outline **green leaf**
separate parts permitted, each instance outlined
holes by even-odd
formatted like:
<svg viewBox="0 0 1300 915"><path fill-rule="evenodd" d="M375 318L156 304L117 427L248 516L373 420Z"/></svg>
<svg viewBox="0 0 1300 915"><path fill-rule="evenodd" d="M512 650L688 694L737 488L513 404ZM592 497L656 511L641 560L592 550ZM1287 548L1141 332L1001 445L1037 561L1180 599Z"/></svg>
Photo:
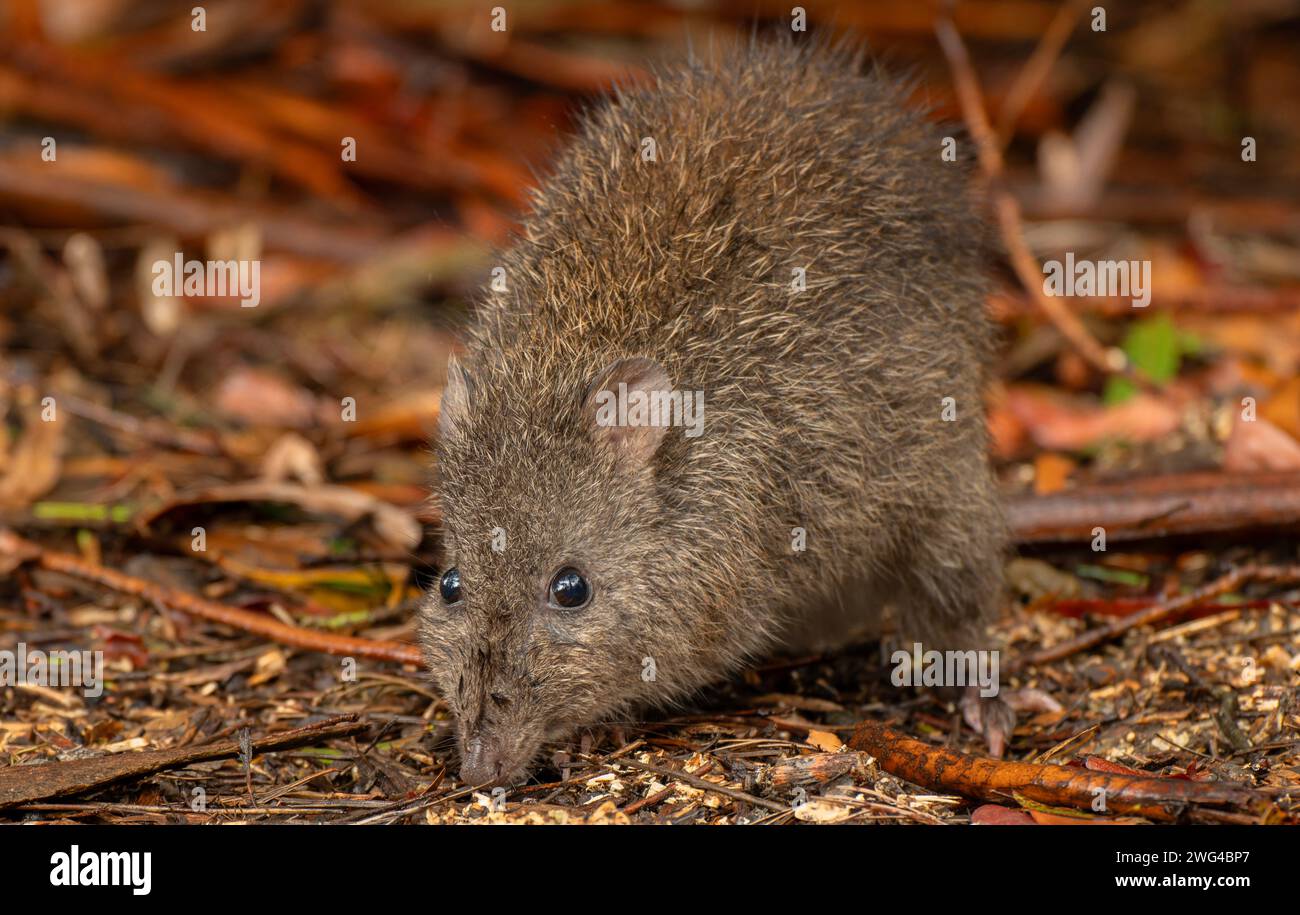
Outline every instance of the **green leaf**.
<svg viewBox="0 0 1300 915"><path fill-rule="evenodd" d="M112 505L46 501L35 503L32 507L32 514L36 519L87 522L102 522L125 523L129 521L134 511L133 507L126 505Z"/></svg>
<svg viewBox="0 0 1300 915"><path fill-rule="evenodd" d="M1080 564L1075 569L1075 573L1078 577L1092 579L1117 584L1139 587L1145 586L1150 578L1146 575L1137 571L1090 564Z"/></svg>
<svg viewBox="0 0 1300 915"><path fill-rule="evenodd" d="M1134 396L1137 390L1135 385L1127 379L1119 376L1112 376L1107 379L1102 395L1104 404L1108 406L1120 404Z"/></svg>
<svg viewBox="0 0 1300 915"><path fill-rule="evenodd" d="M1189 340L1178 331L1168 314L1160 313L1133 323L1129 328L1122 343L1122 347L1131 364L1143 372L1156 384L1165 384L1177 376L1183 354L1195 346L1188 346ZM1109 405L1120 403L1132 397L1136 392L1136 387L1126 379L1115 376L1108 379L1103 395L1104 402Z"/></svg>

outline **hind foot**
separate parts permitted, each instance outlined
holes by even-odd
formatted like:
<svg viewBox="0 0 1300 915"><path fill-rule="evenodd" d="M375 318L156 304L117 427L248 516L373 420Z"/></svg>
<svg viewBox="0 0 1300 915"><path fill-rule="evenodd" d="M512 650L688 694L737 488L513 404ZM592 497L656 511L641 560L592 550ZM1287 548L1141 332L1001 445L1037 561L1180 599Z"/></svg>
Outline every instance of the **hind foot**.
<svg viewBox="0 0 1300 915"><path fill-rule="evenodd" d="M1041 711L1059 712L1063 708L1050 695L1035 689L1003 690L997 696L987 697L980 695L979 686L967 686L959 703L965 722L976 732L984 736L991 756L1000 759L1004 755L1007 741L1014 727L1017 712Z"/></svg>

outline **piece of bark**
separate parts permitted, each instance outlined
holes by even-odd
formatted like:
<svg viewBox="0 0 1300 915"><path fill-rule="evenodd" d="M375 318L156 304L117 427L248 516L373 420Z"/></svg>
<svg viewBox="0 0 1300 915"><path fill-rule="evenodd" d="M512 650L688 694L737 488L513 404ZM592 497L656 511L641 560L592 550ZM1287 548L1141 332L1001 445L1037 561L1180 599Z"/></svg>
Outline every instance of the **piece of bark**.
<svg viewBox="0 0 1300 915"><path fill-rule="evenodd" d="M141 777L195 763L238 757L241 751L239 740L228 740L206 745L123 753L31 765L10 766L0 770L0 809L31 802L71 796L118 781ZM365 730L369 726L354 713L334 717L298 728L252 740L252 751L257 754L293 748L325 740L353 735Z"/></svg>
<svg viewBox="0 0 1300 915"><path fill-rule="evenodd" d="M830 752L814 754L779 760L760 774L759 783L764 788L779 793L789 792L795 788L823 784L853 771L866 764L866 756L860 753Z"/></svg>
<svg viewBox="0 0 1300 915"><path fill-rule="evenodd" d="M1108 774L1072 767L1003 761L969 755L924 743L870 720L859 725L848 745L873 756L884 771L929 789L1002 804L1018 795L1043 805L1094 811L1099 798L1104 799L1105 813L1133 815L1161 821L1196 819L1203 812L1210 816L1223 811L1247 812L1258 823L1279 823L1286 818L1270 801L1247 789L1228 784Z"/></svg>

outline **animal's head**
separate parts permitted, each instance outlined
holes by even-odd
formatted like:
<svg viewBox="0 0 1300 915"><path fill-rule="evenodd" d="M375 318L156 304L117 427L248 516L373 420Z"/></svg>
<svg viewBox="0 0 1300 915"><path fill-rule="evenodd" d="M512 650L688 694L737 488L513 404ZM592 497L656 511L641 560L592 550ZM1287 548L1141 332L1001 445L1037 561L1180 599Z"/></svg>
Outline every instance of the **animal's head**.
<svg viewBox="0 0 1300 915"><path fill-rule="evenodd" d="M658 471L669 445L666 424L620 424L615 398L670 389L669 376L659 364L644 358L626 358L588 376L574 369L550 391L527 391L499 365L451 366L442 402L437 460L446 556L438 586L428 597L422 616L422 640L431 674L456 716L464 781L474 784L514 782L522 778L544 744L655 693L655 666L683 651L670 582L675 559L662 522L669 506Z"/></svg>

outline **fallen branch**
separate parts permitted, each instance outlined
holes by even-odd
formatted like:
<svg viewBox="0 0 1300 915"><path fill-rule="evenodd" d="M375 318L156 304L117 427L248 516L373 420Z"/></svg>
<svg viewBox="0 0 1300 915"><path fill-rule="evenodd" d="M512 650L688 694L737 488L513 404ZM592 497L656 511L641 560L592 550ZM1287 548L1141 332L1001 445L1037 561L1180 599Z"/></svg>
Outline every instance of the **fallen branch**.
<svg viewBox="0 0 1300 915"><path fill-rule="evenodd" d="M34 561L42 568L96 583L118 592L142 598L185 613L255 634L276 642L298 648L346 657L363 657L406 664L422 664L421 652L417 646L400 642L350 637L288 625L265 615L228 606L153 582L89 563L73 555L47 550L7 530L0 529L0 556L7 554L25 561Z"/></svg>
<svg viewBox="0 0 1300 915"><path fill-rule="evenodd" d="M1094 810L1100 798L1104 803L1104 813L1142 816L1150 820L1171 821L1212 817L1223 810L1247 810L1261 823L1280 823L1285 817L1271 802L1246 789L1228 784L1110 774L1064 766L1001 761L928 745L870 720L859 725L848 746L872 755L886 772L932 790L1000 803L1019 797L1048 806Z"/></svg>
<svg viewBox="0 0 1300 915"><path fill-rule="evenodd" d="M113 754L34 765L15 765L0 769L0 809L20 804L74 795L126 779L146 776L195 763L239 757L241 750L239 739L206 745ZM253 753L273 752L355 734L369 727L354 713L333 717L313 724L252 740Z"/></svg>
<svg viewBox="0 0 1300 915"><path fill-rule="evenodd" d="M1202 604L1247 582L1300 582L1300 565L1282 566L1247 565L1236 569L1189 593L1156 602L1147 609L1117 619L1106 625L1088 630L1076 637L1019 658L1017 666L1021 667L1056 661L1118 637L1132 629L1146 625L1153 625L1198 604Z"/></svg>
<svg viewBox="0 0 1300 915"><path fill-rule="evenodd" d="M1142 539L1173 535L1246 530L1300 524L1300 471L1271 472L1238 474L1212 473L1177 474L1070 489L1047 495L1013 495L1005 499L1007 516L1015 541L1022 544L1089 541L1095 537L1095 528L1103 528L1108 542Z"/></svg>

